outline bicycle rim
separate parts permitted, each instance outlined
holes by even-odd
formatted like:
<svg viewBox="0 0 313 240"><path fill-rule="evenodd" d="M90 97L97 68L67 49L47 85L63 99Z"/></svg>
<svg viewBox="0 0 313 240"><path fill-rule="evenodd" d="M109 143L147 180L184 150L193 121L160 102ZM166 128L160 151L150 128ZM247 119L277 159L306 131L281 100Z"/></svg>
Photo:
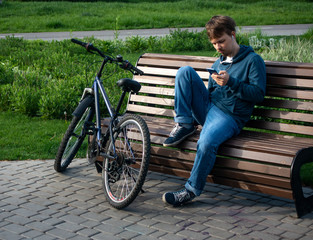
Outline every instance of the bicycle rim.
<svg viewBox="0 0 313 240"><path fill-rule="evenodd" d="M82 110L82 114L79 116L75 116L71 122L64 136L59 148L55 163L55 170L59 172L64 171L72 161L79 149L86 135L89 126L85 125L92 120L94 113L93 107L83 103L76 108Z"/></svg>
<svg viewBox="0 0 313 240"><path fill-rule="evenodd" d="M116 160L106 158L104 162L104 167L102 173L104 191L107 199L112 206L119 209L128 206L137 196L143 185L148 169L150 154L150 135L146 123L139 117L135 115L130 115L121 120L118 126L118 131L114 134L116 153ZM107 154L113 154L113 144L110 139L107 146Z"/></svg>
<svg viewBox="0 0 313 240"><path fill-rule="evenodd" d="M86 134L84 131L83 127L86 120L87 120L91 110L90 106L89 108L87 108L80 120L79 120L70 137L68 141L64 152L62 156L61 167L63 167L68 164L67 163L67 162L75 157L75 153L76 154L81 142L83 141Z"/></svg>

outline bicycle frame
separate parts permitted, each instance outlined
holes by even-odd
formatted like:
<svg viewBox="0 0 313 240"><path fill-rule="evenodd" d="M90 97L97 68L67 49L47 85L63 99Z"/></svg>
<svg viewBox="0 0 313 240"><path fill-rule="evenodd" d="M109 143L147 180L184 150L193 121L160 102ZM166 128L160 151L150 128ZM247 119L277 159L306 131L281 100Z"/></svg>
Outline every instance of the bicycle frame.
<svg viewBox="0 0 313 240"><path fill-rule="evenodd" d="M100 100L100 93L103 98L111 119L108 127L106 135L107 135L108 131L109 131L113 145L113 150L114 156L111 156L104 153L101 153L101 155L112 159L116 158L117 154L116 153L115 144L113 136L113 127L117 118L120 109L127 91L123 91L118 103L116 109L113 108L100 78L102 74L102 71L105 65L108 61L108 59L104 59L100 69L94 80L93 84L92 89L85 89L84 93L85 95L85 92L91 92L94 94L95 104L96 126L95 130L97 131L96 138L97 145L100 150L101 148L101 140L106 140L101 138L102 134L101 127Z"/></svg>
<svg viewBox="0 0 313 240"><path fill-rule="evenodd" d="M75 39L71 39L72 42L82 46L89 52L94 53L98 53L103 59L100 69L96 76L92 86L92 88L86 88L82 96L81 100L85 98L86 95L90 94L94 95L95 104L96 126L91 127L97 132L96 139L98 149L101 149L101 145L106 143L108 134L110 134L113 145L114 156L108 156L107 154L99 152L102 156L112 159L115 159L117 155L116 153L114 137L113 136L113 128L117 122L117 118L124 99L127 91L139 91L141 86L133 83L123 81L120 86L123 86L123 91L117 106L116 109L113 108L106 93L105 89L102 83L101 78L102 72L105 65L109 62L114 63L123 69L132 72L133 74L137 74L142 75L143 73L141 70L135 67L128 61L123 59L123 58L120 54L115 58L108 56L101 52L98 48L94 47L91 43L85 43ZM100 107L99 101L100 93L103 98L105 102L106 107L108 110L111 120L104 139L100 139L102 138L101 128ZM101 140L106 141L101 144ZM125 78L127 80L133 81L132 80Z"/></svg>

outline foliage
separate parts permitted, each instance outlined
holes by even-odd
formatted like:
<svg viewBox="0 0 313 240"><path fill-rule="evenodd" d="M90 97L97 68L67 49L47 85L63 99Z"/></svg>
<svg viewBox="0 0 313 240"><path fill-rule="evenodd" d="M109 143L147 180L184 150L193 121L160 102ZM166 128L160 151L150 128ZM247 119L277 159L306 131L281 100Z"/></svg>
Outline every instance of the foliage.
<svg viewBox="0 0 313 240"><path fill-rule="evenodd" d="M48 42L44 41L29 41L13 37L9 37L0 40L0 111L10 110L33 116L41 116L47 118L64 118L65 114L69 115L75 108L85 87L90 87L93 79L100 65L101 58L87 53L84 49L72 43L68 40ZM215 50L209 43L205 32L192 32L177 30L164 37L150 37L146 38L138 36L130 37L123 41L117 38L113 41L104 41L91 38L83 39L92 43L110 55L125 54L130 57L130 61L134 64L139 55L145 52L174 53L199 51L205 53ZM257 32L253 34L236 34L239 43L253 46L264 59L269 60L305 62L313 62L311 53L312 45L312 35L313 31L309 31L304 37L275 38L262 36ZM112 76L112 78L104 78L103 80L112 104L116 106L120 93L115 83L119 78L131 77L129 73L108 65L103 76Z"/></svg>

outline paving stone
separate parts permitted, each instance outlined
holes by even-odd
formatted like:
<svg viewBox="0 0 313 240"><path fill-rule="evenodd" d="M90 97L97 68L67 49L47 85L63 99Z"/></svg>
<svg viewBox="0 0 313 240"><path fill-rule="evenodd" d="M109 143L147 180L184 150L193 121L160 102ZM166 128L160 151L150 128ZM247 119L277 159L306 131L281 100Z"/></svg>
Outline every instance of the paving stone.
<svg viewBox="0 0 313 240"><path fill-rule="evenodd" d="M34 229L42 232L46 232L54 228L54 227L55 226L51 225L45 223L39 222L33 222L28 224L25 226L31 227L29 228Z"/></svg>
<svg viewBox="0 0 313 240"><path fill-rule="evenodd" d="M114 226L107 224L101 224L93 228L101 232L110 233L108 234L116 235L124 231L125 230L121 227L117 225L118 226Z"/></svg>
<svg viewBox="0 0 313 240"><path fill-rule="evenodd" d="M0 229L0 239L9 240L19 240L24 238L18 234L10 232L10 231L3 230L2 232Z"/></svg>
<svg viewBox="0 0 313 240"><path fill-rule="evenodd" d="M61 217L60 218L60 219L65 221L68 222L73 223L80 224L88 220L85 220L87 219L74 215L73 215L67 214L69 215L65 215Z"/></svg>
<svg viewBox="0 0 313 240"><path fill-rule="evenodd" d="M35 230L30 230L30 231L23 233L22 236L27 238L30 239L34 239L40 236L44 235L43 232L42 232Z"/></svg>
<svg viewBox="0 0 313 240"><path fill-rule="evenodd" d="M63 222L65 223L62 223L54 226L57 228L62 229L66 231L76 233L76 232L81 230L85 228L85 227L75 223L67 222Z"/></svg>
<svg viewBox="0 0 313 240"><path fill-rule="evenodd" d="M25 225L34 221L32 220L31 219L16 215L13 215L13 216L6 218L6 222L7 221L18 224L23 225Z"/></svg>
<svg viewBox="0 0 313 240"><path fill-rule="evenodd" d="M220 229L211 227L210 227L206 230L205 234L206 232L209 236L225 239L232 239L230 238L234 236L234 233Z"/></svg>
<svg viewBox="0 0 313 240"><path fill-rule="evenodd" d="M134 225L131 225L125 228L125 230L126 230L138 233L142 235L148 235L156 231L156 230L151 228L136 224L132 224Z"/></svg>
<svg viewBox="0 0 313 240"><path fill-rule="evenodd" d="M294 232L286 231L288 232L284 232L283 235L282 233L280 237L283 237L289 239L302 239L303 234L299 234Z"/></svg>
<svg viewBox="0 0 313 240"><path fill-rule="evenodd" d="M108 233L100 232L100 233L95 235L91 237L91 239L96 240L102 240L106 239L113 240L121 240L120 237L109 234Z"/></svg>
<svg viewBox="0 0 313 240"><path fill-rule="evenodd" d="M195 239L200 240L208 238L210 236L209 232L197 232L186 229L185 229L181 231L176 233L175 234L184 238L189 239Z"/></svg>
<svg viewBox="0 0 313 240"><path fill-rule="evenodd" d="M175 233L180 231L184 228L183 227L176 225L171 225L166 223L162 223L160 222L158 223L157 223L152 226L151 225L151 229L154 229L158 231L162 231L166 233Z"/></svg>
<svg viewBox="0 0 313 240"><path fill-rule="evenodd" d="M45 232L49 235L60 238L61 239L68 239L76 236L76 233L75 233L68 231L58 228L53 228L52 230Z"/></svg>
<svg viewBox="0 0 313 240"><path fill-rule="evenodd" d="M139 237L139 234L135 232L129 231L124 231L120 233L115 236L118 237L121 239L132 239L132 240L136 238L138 235Z"/></svg>
<svg viewBox="0 0 313 240"><path fill-rule="evenodd" d="M89 237L89 238L95 235L100 233L100 231L93 229L88 228L84 228L84 229L77 231L77 234L81 235L85 237Z"/></svg>
<svg viewBox="0 0 313 240"><path fill-rule="evenodd" d="M274 235L267 233L259 231L253 231L248 234L248 236L249 236L255 239L266 240L277 240L282 238L279 236Z"/></svg>
<svg viewBox="0 0 313 240"><path fill-rule="evenodd" d="M287 231L303 234L304 232L304 234L309 231L309 229L305 227L301 227L301 226L288 223L283 223L277 227L280 229L282 229Z"/></svg>
<svg viewBox="0 0 313 240"><path fill-rule="evenodd" d="M12 211L11 212L18 215L28 218L29 218L37 214L37 212L27 209L23 208L18 208Z"/></svg>
<svg viewBox="0 0 313 240"><path fill-rule="evenodd" d="M4 229L13 233L20 234L24 233L25 232L29 231L29 229L27 227L13 223L12 223L10 224L9 224L5 226L4 225Z"/></svg>

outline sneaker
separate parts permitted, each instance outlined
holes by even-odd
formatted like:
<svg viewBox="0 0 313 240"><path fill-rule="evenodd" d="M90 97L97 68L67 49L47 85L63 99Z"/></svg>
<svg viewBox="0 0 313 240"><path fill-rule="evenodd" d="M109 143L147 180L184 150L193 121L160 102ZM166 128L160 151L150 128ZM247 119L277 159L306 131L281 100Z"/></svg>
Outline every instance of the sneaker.
<svg viewBox="0 0 313 240"><path fill-rule="evenodd" d="M193 134L196 130L194 126L191 126L193 127L187 129L187 128L181 126L177 123L176 125L170 134L168 138L164 141L163 146L168 147L173 147L177 145L189 136Z"/></svg>
<svg viewBox="0 0 313 240"><path fill-rule="evenodd" d="M164 194L163 194L162 198L163 202L167 203L174 206L179 206L194 199L195 198L195 194L194 193L189 191L185 188L184 189L176 192L168 192Z"/></svg>

